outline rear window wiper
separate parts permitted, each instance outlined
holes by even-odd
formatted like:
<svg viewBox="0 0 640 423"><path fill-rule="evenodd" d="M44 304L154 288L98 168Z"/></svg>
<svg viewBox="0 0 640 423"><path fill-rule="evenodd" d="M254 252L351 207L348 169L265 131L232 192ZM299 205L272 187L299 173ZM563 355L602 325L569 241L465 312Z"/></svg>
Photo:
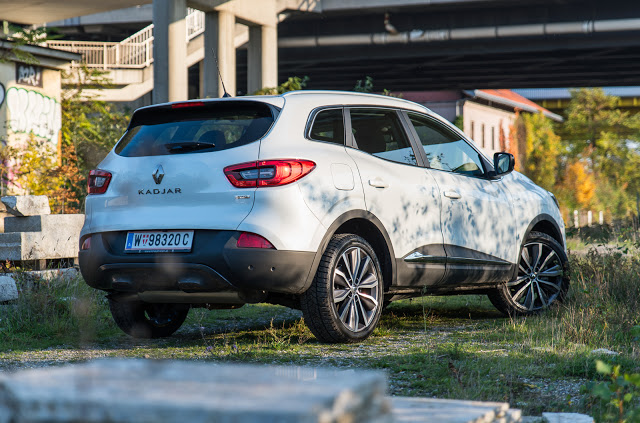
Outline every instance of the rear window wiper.
<svg viewBox="0 0 640 423"><path fill-rule="evenodd" d="M213 143L203 142L179 142L173 143L165 144L165 148L171 153L179 153L200 150L215 148L217 146Z"/></svg>

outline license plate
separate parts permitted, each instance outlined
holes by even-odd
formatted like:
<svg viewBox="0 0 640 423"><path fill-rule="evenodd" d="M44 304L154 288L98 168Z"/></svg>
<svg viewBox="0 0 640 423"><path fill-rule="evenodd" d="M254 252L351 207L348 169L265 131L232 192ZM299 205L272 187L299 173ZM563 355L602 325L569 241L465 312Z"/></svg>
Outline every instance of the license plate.
<svg viewBox="0 0 640 423"><path fill-rule="evenodd" d="M139 232L128 232L125 245L125 252L136 252L140 253L149 252L191 252L194 231L141 231Z"/></svg>

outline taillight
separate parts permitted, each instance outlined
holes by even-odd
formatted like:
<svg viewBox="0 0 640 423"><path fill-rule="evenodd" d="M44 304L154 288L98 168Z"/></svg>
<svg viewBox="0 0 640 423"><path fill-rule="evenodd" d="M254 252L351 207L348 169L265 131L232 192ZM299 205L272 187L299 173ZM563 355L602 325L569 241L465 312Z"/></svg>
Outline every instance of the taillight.
<svg viewBox="0 0 640 423"><path fill-rule="evenodd" d="M103 170L96 169L90 171L88 179L88 194L104 194L108 188L112 175L111 173Z"/></svg>
<svg viewBox="0 0 640 423"><path fill-rule="evenodd" d="M249 162L235 165L224 168L224 172L231 184L239 188L279 186L288 184L298 180L308 174L315 168L316 164L312 161L307 160L285 159L280 160L272 160Z"/></svg>
<svg viewBox="0 0 640 423"><path fill-rule="evenodd" d="M252 233L244 232L238 237L237 243L237 248L251 248L272 249L276 248L267 240L261 236Z"/></svg>
<svg viewBox="0 0 640 423"><path fill-rule="evenodd" d="M89 250L91 246L91 236L87 236L83 241L81 245L81 250Z"/></svg>

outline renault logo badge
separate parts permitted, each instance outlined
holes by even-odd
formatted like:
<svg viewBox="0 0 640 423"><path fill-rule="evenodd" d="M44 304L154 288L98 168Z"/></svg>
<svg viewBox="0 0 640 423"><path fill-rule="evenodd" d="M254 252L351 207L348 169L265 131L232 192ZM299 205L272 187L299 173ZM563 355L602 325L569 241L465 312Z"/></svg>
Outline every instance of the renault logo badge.
<svg viewBox="0 0 640 423"><path fill-rule="evenodd" d="M160 164L152 175L154 180L156 184L160 184L162 181L165 175L163 168Z"/></svg>

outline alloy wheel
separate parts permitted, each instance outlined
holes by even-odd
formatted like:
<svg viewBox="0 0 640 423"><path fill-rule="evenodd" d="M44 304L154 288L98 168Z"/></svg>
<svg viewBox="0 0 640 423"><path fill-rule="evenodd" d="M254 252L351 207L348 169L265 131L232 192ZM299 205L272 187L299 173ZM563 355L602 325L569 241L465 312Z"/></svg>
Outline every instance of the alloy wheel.
<svg viewBox="0 0 640 423"><path fill-rule="evenodd" d="M549 307L562 293L563 279L564 273L562 260L550 245L537 241L525 244L521 252L517 279L506 284L511 300L516 308L528 312L533 312Z"/></svg>
<svg viewBox="0 0 640 423"><path fill-rule="evenodd" d="M345 250L340 256L334 270L332 279L334 304L337 315L346 328L353 332L359 332L368 328L375 319L381 294L379 286L378 275L372 258L361 248L356 246Z"/></svg>

